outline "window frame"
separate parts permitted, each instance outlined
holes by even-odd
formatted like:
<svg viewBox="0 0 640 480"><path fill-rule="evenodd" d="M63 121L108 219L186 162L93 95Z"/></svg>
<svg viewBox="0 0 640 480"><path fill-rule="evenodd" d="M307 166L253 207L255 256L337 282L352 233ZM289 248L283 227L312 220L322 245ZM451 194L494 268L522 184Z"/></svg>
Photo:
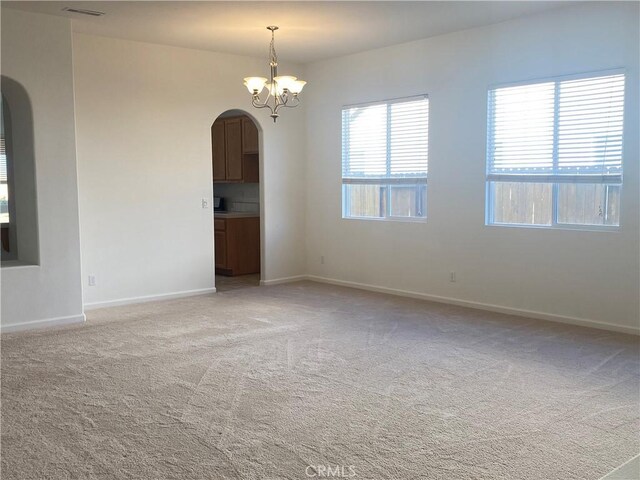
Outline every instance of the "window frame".
<svg viewBox="0 0 640 480"><path fill-rule="evenodd" d="M625 147L624 136L627 105L627 70L622 67L608 69L546 77L504 83L490 84L487 89L486 98L486 115L487 121L485 157L485 226L494 227L529 228L537 229L603 232L617 232L622 230L623 206L622 197L624 189ZM539 84L551 82L557 83L567 81L595 78L610 75L625 75L623 99L621 153L621 167L620 182L596 181L590 181L604 176L596 176L592 180L585 174L581 180L572 182L562 182L554 181L555 174L546 175L522 174L504 175L490 174L490 137L493 131L493 127L489 100L491 91L501 88L505 88ZM620 220L618 225L578 224L558 223L558 205L559 187L562 183L571 184L596 184L616 186L620 187ZM499 181L518 183L546 183L551 184L551 201L552 205L551 224L505 223L494 221L495 203L492 188L492 184ZM559 113L556 94L554 110L554 131L558 128L558 117ZM554 153L553 163L557 162L556 154Z"/></svg>
<svg viewBox="0 0 640 480"><path fill-rule="evenodd" d="M347 179L343 176L344 160L344 137L341 132L341 220L357 220L391 222L412 223L425 223L428 218L427 214L428 206L427 202L428 190L428 170L426 175L413 177L377 178ZM385 195L388 214L383 217L357 216L348 214L349 208L346 199L348 186L359 185L378 185L385 190ZM420 217L412 217L391 215L391 189L393 185L403 186L401 185L416 187L419 193L423 191L420 187L424 185L424 192L418 194L420 199L424 201L424 215ZM429 95L424 93L407 96L352 104L342 105L340 112L340 118L341 130L345 129L342 124L343 113L346 109L367 107L379 105L389 105L414 101L423 99L427 99L427 160L429 155L431 112ZM388 146L390 130L387 122L387 161L386 166L388 172L390 168Z"/></svg>

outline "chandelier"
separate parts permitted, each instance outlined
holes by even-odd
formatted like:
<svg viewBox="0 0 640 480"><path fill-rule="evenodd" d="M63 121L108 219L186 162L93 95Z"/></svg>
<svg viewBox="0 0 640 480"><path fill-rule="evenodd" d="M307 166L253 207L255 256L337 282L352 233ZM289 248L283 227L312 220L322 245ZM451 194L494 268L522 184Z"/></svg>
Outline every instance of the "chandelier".
<svg viewBox="0 0 640 480"><path fill-rule="evenodd" d="M278 76L277 68L278 64L274 44L274 32L280 27L274 26L268 26L267 29L271 31L271 38L269 55L270 59L270 78L258 77L248 77L244 78L244 84L252 95L252 105L256 108L268 108L271 112L270 116L275 122L278 117L278 110L281 108L291 108L296 107L299 103L298 95L302 90L306 82L293 76ZM262 100L260 96L266 86L267 96Z"/></svg>

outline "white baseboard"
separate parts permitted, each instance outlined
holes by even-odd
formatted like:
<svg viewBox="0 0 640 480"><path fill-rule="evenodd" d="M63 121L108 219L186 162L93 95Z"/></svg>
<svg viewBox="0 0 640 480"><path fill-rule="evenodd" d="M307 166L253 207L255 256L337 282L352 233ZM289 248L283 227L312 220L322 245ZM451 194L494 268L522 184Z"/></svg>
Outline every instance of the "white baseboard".
<svg viewBox="0 0 640 480"><path fill-rule="evenodd" d="M84 314L77 315L51 318L11 324L1 326L0 331L3 333L7 333L30 330L55 327L60 326L85 322L86 318Z"/></svg>
<svg viewBox="0 0 640 480"><path fill-rule="evenodd" d="M298 276L285 277L276 279L266 280L261 280L259 285L264 286L275 285L294 282L301 281L309 279L309 276L305 275L296 275Z"/></svg>
<svg viewBox="0 0 640 480"><path fill-rule="evenodd" d="M334 279L312 275L306 275L306 279L317 282L360 289L370 291L448 304L512 315L549 321L631 334L640 335L640 328L627 327L609 323L541 312L470 301L449 297L445 297L366 284L355 282Z"/></svg>
<svg viewBox="0 0 640 480"><path fill-rule="evenodd" d="M549 321L637 335L640 335L640 329L603 322L541 312L470 301L449 297L440 296L379 286L312 275L299 275L269 280L261 280L260 285L268 286L307 280L323 283L400 296L507 314L512 315ZM215 287L164 294L135 297L102 302L89 303L84 305L85 311L99 308L179 298L215 293ZM0 332L6 333L59 326L83 322L87 320L84 314L38 320L0 326Z"/></svg>
<svg viewBox="0 0 640 480"><path fill-rule="evenodd" d="M622 480L629 479L638 478L638 473L640 470L640 455L636 455L636 456L627 461L623 464L616 468L600 479L601 480Z"/></svg>
<svg viewBox="0 0 640 480"><path fill-rule="evenodd" d="M202 289L184 291L162 294L126 298L100 302L86 303L84 305L84 310L91 310L101 308L126 305L140 303L181 298L208 294L217 292L215 287Z"/></svg>

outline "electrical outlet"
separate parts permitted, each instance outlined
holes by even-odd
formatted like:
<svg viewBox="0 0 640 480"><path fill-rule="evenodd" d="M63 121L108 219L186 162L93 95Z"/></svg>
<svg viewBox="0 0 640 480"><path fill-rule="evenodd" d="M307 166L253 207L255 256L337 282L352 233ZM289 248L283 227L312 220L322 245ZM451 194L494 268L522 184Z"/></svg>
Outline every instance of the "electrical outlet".
<svg viewBox="0 0 640 480"><path fill-rule="evenodd" d="M456 281L456 272L450 272L450 282L455 283Z"/></svg>
<svg viewBox="0 0 640 480"><path fill-rule="evenodd" d="M95 286L96 284L96 279L95 275L89 275L88 278L88 285L91 286Z"/></svg>
<svg viewBox="0 0 640 480"><path fill-rule="evenodd" d="M202 203L201 201L202 209L206 209L209 208L209 202L207 198L202 198Z"/></svg>
<svg viewBox="0 0 640 480"><path fill-rule="evenodd" d="M325 263L325 258L322 254L322 256L320 256L320 263L323 264Z"/></svg>

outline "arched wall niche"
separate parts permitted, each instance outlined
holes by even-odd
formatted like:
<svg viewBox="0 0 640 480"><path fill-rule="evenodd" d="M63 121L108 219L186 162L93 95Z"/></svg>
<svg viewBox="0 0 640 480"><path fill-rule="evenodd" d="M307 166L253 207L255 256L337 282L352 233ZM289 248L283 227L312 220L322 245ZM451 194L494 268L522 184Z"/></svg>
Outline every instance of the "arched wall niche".
<svg viewBox="0 0 640 480"><path fill-rule="evenodd" d="M2 267L30 264L35 265L39 264L39 244L38 221L36 169L34 142L34 129L33 112L30 98L25 88L18 82L2 74L0 78L0 86L2 97L2 127L5 144L7 179L7 187L9 196L8 223L2 223L3 236Z"/></svg>

